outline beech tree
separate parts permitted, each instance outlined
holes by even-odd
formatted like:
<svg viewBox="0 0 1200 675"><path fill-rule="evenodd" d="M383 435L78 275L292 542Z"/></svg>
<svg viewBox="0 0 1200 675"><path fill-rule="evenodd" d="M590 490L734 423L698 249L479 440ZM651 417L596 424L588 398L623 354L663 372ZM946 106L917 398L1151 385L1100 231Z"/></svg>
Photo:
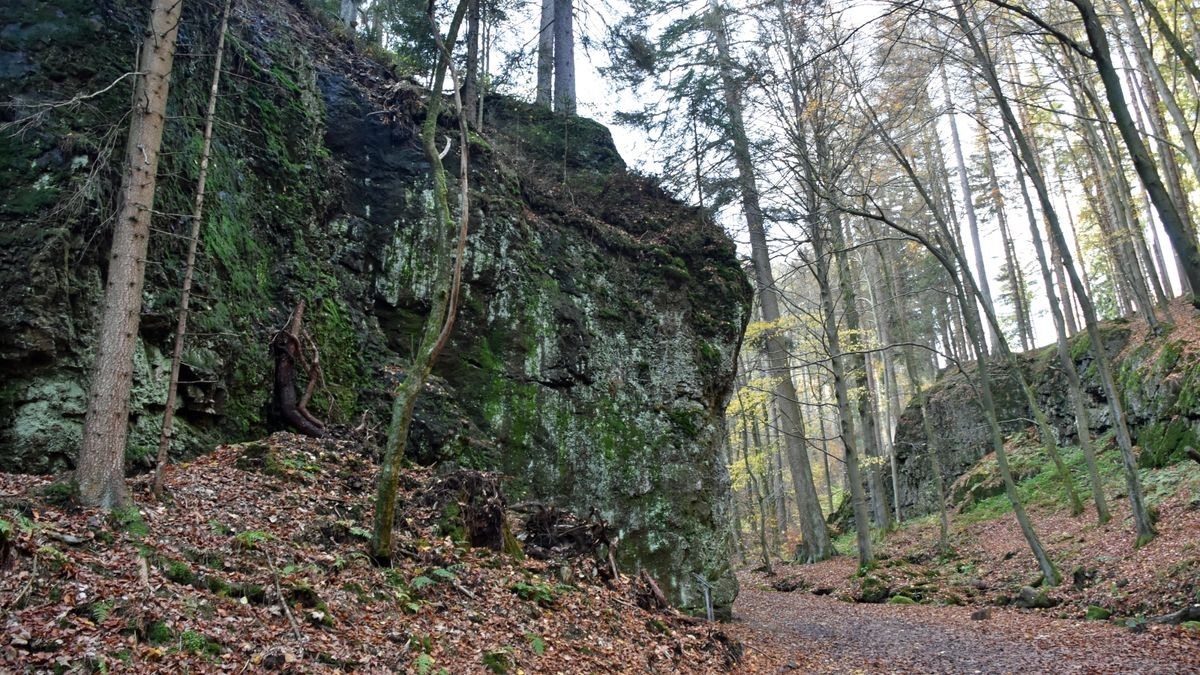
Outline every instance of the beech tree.
<svg viewBox="0 0 1200 675"><path fill-rule="evenodd" d="M129 400L132 384L134 350L137 346L148 243L153 210L159 157L171 74L183 4L181 0L153 0L150 17L139 55L139 74L136 81L117 216L114 223L105 284L104 299L77 468L74 477L79 500L83 505L109 509L126 506L129 500L124 480L124 455L128 432Z"/></svg>

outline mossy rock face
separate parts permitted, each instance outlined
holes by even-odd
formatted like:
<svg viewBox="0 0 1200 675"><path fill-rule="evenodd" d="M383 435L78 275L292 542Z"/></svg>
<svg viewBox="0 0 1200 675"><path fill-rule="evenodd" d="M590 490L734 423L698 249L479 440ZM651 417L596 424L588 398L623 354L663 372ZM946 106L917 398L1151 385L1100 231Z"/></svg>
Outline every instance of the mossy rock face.
<svg viewBox="0 0 1200 675"><path fill-rule="evenodd" d="M417 407L409 440L410 456L424 463L443 461L506 473L511 500L537 499L587 514L593 508L620 533L619 565L651 572L669 598L688 610L703 611L699 574L712 583L718 614L727 613L737 589L728 561L729 482L718 447L751 292L732 241L708 216L671 198L654 181L627 172L604 126L506 99L487 100L488 125L471 144L471 231L463 261L465 286L454 332ZM300 299L306 300L305 324L318 344L326 383L308 408L331 422L357 422L364 410L386 421L391 393L423 325L437 269L429 255L436 230L429 167L416 134L424 113L424 91L395 82L389 71L339 51L341 42L309 38L325 31L296 3L250 0L254 21L233 21L224 68L239 75L222 81L187 349L176 427L175 456L260 437L270 429L263 413L272 380L264 346ZM130 91L119 85L85 110L52 116L18 143L0 137L0 245L0 290L8 304L0 316L0 471L48 472L71 468L79 440L107 249L101 221L112 207L110 192L80 190L106 148L102 132L123 119ZM128 69L129 45L139 41L146 16L142 2L111 0L100 5L75 1L3 4L0 55L0 95L36 103L101 89ZM193 11L182 18L155 209L168 214L190 212L212 56L218 16ZM151 242L131 415L131 468L149 467L156 445L186 242L156 233ZM52 208L80 193L83 207L67 215ZM186 225L163 217L153 227L180 235ZM101 170L108 184L117 183L119 158Z"/></svg>
<svg viewBox="0 0 1200 675"><path fill-rule="evenodd" d="M1200 408L1200 355L1181 337L1183 326L1167 327L1164 333L1131 343L1132 329L1128 320L1119 319L1101 323L1099 332L1111 364L1137 450L1139 468L1156 469L1186 461L1186 448L1200 446L1200 423L1195 414ZM977 364L964 364L965 373L949 368L930 388L927 409L951 505L965 509L1003 493L994 459L986 458L993 450L974 386ZM927 440L919 408L914 400L899 418L895 441L900 507L910 515L933 513L938 509ZM1015 356L1061 446L1078 444L1074 405L1069 395L1067 379L1053 346ZM1069 339L1069 353L1081 378L1093 439L1102 439L1114 426L1088 333L1082 332ZM993 363L991 369L997 413L1004 434L1011 442L1017 434L1027 434L1023 446L1036 446L1036 432L1030 430L1032 414L1012 370L1005 364ZM1018 483L1043 473L1044 462L1025 465L1014 459L1013 470Z"/></svg>

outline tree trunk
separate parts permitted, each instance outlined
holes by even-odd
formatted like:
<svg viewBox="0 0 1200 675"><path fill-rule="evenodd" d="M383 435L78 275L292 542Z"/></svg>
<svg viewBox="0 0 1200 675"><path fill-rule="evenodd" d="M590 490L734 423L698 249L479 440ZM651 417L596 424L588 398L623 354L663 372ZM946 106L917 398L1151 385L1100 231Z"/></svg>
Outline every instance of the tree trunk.
<svg viewBox="0 0 1200 675"><path fill-rule="evenodd" d="M1018 337L1023 351L1028 351L1034 343L1024 291L1023 273L1018 262L1009 228L1003 193L1000 187L996 171L988 130L981 128L978 144L983 153L985 173L988 179L990 195L995 207L1006 263L1004 272L1012 300ZM972 86L977 115L981 120L985 119L977 92Z"/></svg>
<svg viewBox="0 0 1200 675"><path fill-rule="evenodd" d="M751 256L758 299L764 322L777 322L781 317L773 273L771 268L757 183L742 114L741 95L733 75L733 65L721 11L715 0L709 0L709 29L717 48L718 64L737 169L739 190L751 245ZM786 440L788 461L796 496L802 535L812 561L824 560L832 556L832 547L813 480L804 437L804 427L784 337L774 331L767 341L767 361L771 378L775 380L774 396L780 420L780 432Z"/></svg>
<svg viewBox="0 0 1200 675"><path fill-rule="evenodd" d="M360 3L361 5L361 0L341 0L339 12L340 19L344 27L353 33L356 30Z"/></svg>
<svg viewBox="0 0 1200 675"><path fill-rule="evenodd" d="M970 188L969 180L956 119L956 112L952 102L949 84L943 64L940 68L956 161L958 165L959 182L970 235L971 236L978 283L983 296L983 301L989 308L994 306L987 272L982 252L978 223ZM989 330L993 346L998 342L998 334ZM986 341L982 348L989 349Z"/></svg>
<svg viewBox="0 0 1200 675"><path fill-rule="evenodd" d="M573 0L555 0L554 13L554 112L566 115L574 115L576 111L573 12Z"/></svg>
<svg viewBox="0 0 1200 675"><path fill-rule="evenodd" d="M108 263L104 302L77 470L73 479L82 505L107 509L123 507L130 501L124 481L124 455L128 429L128 406L132 383L133 356L137 344L145 266L155 194L156 178L172 67L183 0L154 0L139 59L140 75L136 83L119 204Z"/></svg>
<svg viewBox="0 0 1200 675"><path fill-rule="evenodd" d="M170 445L173 438L173 425L181 364L188 319L190 295L194 273L196 253L199 241L205 195L205 188L210 155L212 135L223 57L224 46L232 0L225 0L219 29L205 122L193 211L191 217L191 227L173 349L171 369L152 491L156 498L161 498L163 485L163 472L168 460Z"/></svg>
<svg viewBox="0 0 1200 675"><path fill-rule="evenodd" d="M434 210L433 266L437 270L430 296L430 312L425 321L421 337L403 381L398 386L392 410L392 416L377 484L370 551L373 558L382 563L390 563L391 558L396 496L399 484L399 476L415 405L436 360L448 340L456 316L469 214L469 137L457 82L452 82L459 121L460 166L459 187L459 223L457 247L453 257L453 274L450 274L448 237L455 224L449 206L447 179L436 140L444 81L452 59L449 48L454 46L469 0L460 0L452 19L444 42L437 31L435 18L429 16L440 53L421 134L423 147L430 162Z"/></svg>
<svg viewBox="0 0 1200 675"><path fill-rule="evenodd" d="M1092 490L1092 494L1099 522L1106 523L1110 518L1090 432L1090 419L1082 385L1067 340L1067 329L1059 299L1055 294L1055 287L1049 262L1046 256L1037 222L1034 216L1015 143L1011 149L1018 164L1016 168L1029 214L1028 225L1045 287L1047 300L1055 327L1057 356L1068 380L1068 393L1074 409L1077 432L1081 449L1084 455ZM1071 486L1070 491L1073 509L1078 501Z"/></svg>
<svg viewBox="0 0 1200 675"><path fill-rule="evenodd" d="M466 55L464 71L464 81L462 85L462 94L464 113L473 126L477 116L478 102L480 35L480 0L468 0L467 28L466 37Z"/></svg>
<svg viewBox="0 0 1200 675"><path fill-rule="evenodd" d="M962 0L955 0L959 24L975 52L990 87L999 94L996 98L1005 123L1011 131L1040 203L1050 231L1059 246L1074 289L1082 307L1089 336L1091 349L1108 399L1125 470L1126 485L1138 535L1136 545L1140 546L1153 538L1154 532L1152 520L1143 500L1137 467L1120 392L1116 387L1108 353L1098 327L1098 321L1089 297L1082 293L1082 284L1075 273L1048 189L1039 169L1034 153L1021 132L1015 116L1001 92L997 76L986 56L986 47L980 45L962 8ZM1095 20L1094 9L1088 27L1090 36L1099 26L1090 26ZM1107 46L1102 39L1092 38L1107 52ZM1087 0L1073 0L1077 7L1087 4Z"/></svg>
<svg viewBox="0 0 1200 675"><path fill-rule="evenodd" d="M537 77L536 104L548 108L552 108L553 98L554 49L555 31L554 21L556 0L541 0L540 25L538 36L537 59Z"/></svg>
<svg viewBox="0 0 1200 675"><path fill-rule="evenodd" d="M1158 212L1160 221L1184 263L1185 271L1192 288L1200 288L1200 256L1195 233L1187 228L1176 205L1165 188L1158 171L1132 120L1110 52L1107 35L1094 6L1090 0L1071 0L1083 20L1091 51L1091 57L1097 67L1115 123L1127 147L1134 167ZM1145 533L1139 525L1139 539L1152 536L1149 529ZM1200 296L1193 296L1193 305L1200 309Z"/></svg>

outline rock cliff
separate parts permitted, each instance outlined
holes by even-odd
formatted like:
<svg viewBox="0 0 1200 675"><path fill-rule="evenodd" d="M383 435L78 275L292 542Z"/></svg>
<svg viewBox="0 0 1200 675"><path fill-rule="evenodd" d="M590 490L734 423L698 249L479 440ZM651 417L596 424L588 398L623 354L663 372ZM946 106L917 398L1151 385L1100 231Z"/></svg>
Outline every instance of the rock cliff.
<svg viewBox="0 0 1200 675"><path fill-rule="evenodd" d="M453 337L418 408L411 441L412 459L502 470L513 498L553 502L585 514L594 508L620 530L619 562L627 569L647 568L681 606L702 604L694 574L716 584L716 605L727 608L737 591L727 560L728 478L716 448L751 294L732 242L713 222L626 170L605 128L586 119L557 117L514 100L488 100L486 130L472 138L472 231L465 260L463 306ZM250 0L237 3L222 84L190 337L182 380L177 455L262 434L270 373L265 344L302 298L328 381L310 408L333 422L384 424L390 389L423 321L430 271L424 255L430 217L427 164L415 136L425 95L380 54L370 59L302 2ZM71 468L80 433L113 198L120 174L108 156L120 157L129 90L125 81L102 95L55 109L0 136L0 449L0 471L53 472ZM186 228L197 163L216 18L198 3L185 9L170 105L135 375L129 464L148 467L161 419ZM9 122L47 102L100 90L126 72L145 19L142 2L69 0L9 4L0 9L0 93L20 106L3 111Z"/></svg>
<svg viewBox="0 0 1200 675"><path fill-rule="evenodd" d="M1113 356L1118 385L1124 398L1129 426L1137 445L1140 465L1159 467L1184 459L1184 448L1200 446L1200 356L1195 351L1196 316L1190 309L1179 302L1172 306L1174 323L1161 336L1149 336L1144 325L1121 319L1101 325L1108 352ZM930 390L929 412L948 486L991 450L987 429L972 385L963 373L948 369ZM933 512L937 508L928 449L918 407L913 402L899 420L896 436L900 503L907 517ZM1053 345L1018 355L1018 360L1035 389L1040 402L1064 446L1077 443L1077 432L1066 381ZM1084 385L1094 437L1100 437L1112 429L1112 420L1089 348L1088 335L1079 333L1070 340L1071 352ZM993 377L998 415L1007 434L1027 429L1034 423L1016 378L999 365L994 365ZM966 366L968 375L975 368L973 364ZM1100 442L1113 443L1106 436Z"/></svg>

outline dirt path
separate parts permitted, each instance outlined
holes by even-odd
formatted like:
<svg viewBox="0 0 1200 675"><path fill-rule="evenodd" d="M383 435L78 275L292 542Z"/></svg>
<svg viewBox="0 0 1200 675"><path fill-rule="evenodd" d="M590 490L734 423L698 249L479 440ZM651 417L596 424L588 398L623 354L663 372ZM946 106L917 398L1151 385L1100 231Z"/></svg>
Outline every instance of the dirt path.
<svg viewBox="0 0 1200 675"><path fill-rule="evenodd" d="M1158 625L1140 633L1103 623L1066 620L1038 612L992 608L990 619L971 620L973 608L912 605L854 604L801 592L781 593L744 586L735 606L735 622L729 630L746 645L747 655L741 672L1037 673L1200 673L1200 639L1193 631Z"/></svg>

